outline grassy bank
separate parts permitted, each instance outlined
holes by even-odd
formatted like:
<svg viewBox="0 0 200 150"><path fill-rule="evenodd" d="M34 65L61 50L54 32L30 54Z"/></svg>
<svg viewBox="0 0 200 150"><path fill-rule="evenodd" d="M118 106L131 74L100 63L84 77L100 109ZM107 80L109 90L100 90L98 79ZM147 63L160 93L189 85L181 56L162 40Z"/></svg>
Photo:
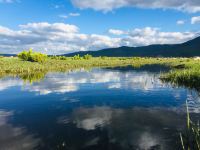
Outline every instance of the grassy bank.
<svg viewBox="0 0 200 150"><path fill-rule="evenodd" d="M55 59L49 58L43 63L24 61L18 58L13 58L3 57L5 58L0 58L0 74L20 74L24 73L24 74L28 73L52 71L67 71L73 69L82 68L103 67L112 67L121 66L132 65L136 67L139 67L143 65L150 64L163 64L169 66L174 66L179 64L185 60L180 59L176 60L163 58L164 59L154 58L118 58L102 57L92 58L87 60L85 59L76 60L72 58L67 58L64 60Z"/></svg>
<svg viewBox="0 0 200 150"><path fill-rule="evenodd" d="M142 58L135 57L129 58L121 58L99 57L87 59L82 59L66 58L62 59L48 58L45 62L41 63L36 62L24 61L18 58L12 58L4 57L0 59L0 77L10 75L15 76L19 76L23 78L30 78L35 77L37 80L37 77L42 77L48 72L55 72L59 71L63 72L75 69L85 68L102 67L109 67L124 66L131 65L135 67L138 67L146 65L157 64L166 66L171 68L170 72L162 75L161 78L164 81L173 83L175 85L182 86L186 86L192 88L200 89L200 60L196 60L191 58Z"/></svg>

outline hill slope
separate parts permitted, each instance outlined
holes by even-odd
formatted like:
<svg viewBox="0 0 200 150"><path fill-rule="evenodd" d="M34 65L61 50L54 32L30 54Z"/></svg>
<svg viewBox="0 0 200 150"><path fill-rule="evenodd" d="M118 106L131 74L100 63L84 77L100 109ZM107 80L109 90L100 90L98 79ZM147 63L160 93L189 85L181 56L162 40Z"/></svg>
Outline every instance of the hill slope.
<svg viewBox="0 0 200 150"><path fill-rule="evenodd" d="M187 57L200 56L200 37L197 37L197 38L181 44L176 44L166 45L168 44L162 45L154 45L139 47L125 47L125 46L117 48L113 48L105 49L97 51L93 51L77 52L69 54L65 54L65 56L73 56L77 54L80 54L81 56L87 54L89 54L93 56L101 56L120 57L129 57L133 56L150 57L159 57L157 56L164 57Z"/></svg>

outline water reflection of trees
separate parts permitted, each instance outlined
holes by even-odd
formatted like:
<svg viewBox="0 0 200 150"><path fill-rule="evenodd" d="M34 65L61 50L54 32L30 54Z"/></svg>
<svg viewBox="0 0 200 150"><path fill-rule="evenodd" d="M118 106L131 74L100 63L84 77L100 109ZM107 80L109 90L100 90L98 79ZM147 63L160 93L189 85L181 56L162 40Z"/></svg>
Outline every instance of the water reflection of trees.
<svg viewBox="0 0 200 150"><path fill-rule="evenodd" d="M34 83L35 82L39 82L43 79L45 78L46 72L35 72L37 73L25 74L19 75L19 78L23 80L25 82Z"/></svg>

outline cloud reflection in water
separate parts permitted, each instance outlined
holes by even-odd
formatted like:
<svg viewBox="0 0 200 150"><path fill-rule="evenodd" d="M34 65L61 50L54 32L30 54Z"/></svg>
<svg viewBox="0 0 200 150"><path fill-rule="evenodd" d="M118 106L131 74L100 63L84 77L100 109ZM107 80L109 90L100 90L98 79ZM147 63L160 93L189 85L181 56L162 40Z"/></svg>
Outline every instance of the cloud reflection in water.
<svg viewBox="0 0 200 150"><path fill-rule="evenodd" d="M34 139L34 135L30 134L27 133L25 128L21 127L16 127L9 123L8 118L14 115L13 112L6 111L4 110L0 110L0 147L1 150L32 150L36 147L37 147L40 140L35 138Z"/></svg>
<svg viewBox="0 0 200 150"><path fill-rule="evenodd" d="M142 108L124 109L120 109L108 107L95 107L93 108L81 108L75 109L71 115L65 117L59 118L59 124L67 124L73 122L77 127L87 131L91 133L99 130L106 133L109 138L107 142L114 145L118 143L122 149L130 149L130 147L137 149L144 149L159 148L164 150L168 150L172 146L178 141L178 133L176 136L176 130L184 127L185 121L185 114L181 112L174 110L155 108ZM100 136L103 134L99 134L93 137L94 141L87 141L85 145L87 146L90 142L89 146L98 144L106 140L104 136ZM171 138L174 137L175 139Z"/></svg>
<svg viewBox="0 0 200 150"><path fill-rule="evenodd" d="M52 93L64 93L77 91L79 90L81 85L88 84L104 84L106 89L114 89L112 88L121 89L136 89L147 90L159 88L165 86L158 80L158 76L153 75L155 74L150 74L146 72L138 72L134 71L130 72L124 72L108 70L95 69L90 72L84 71L77 72L63 73L49 73L45 78L45 79L39 82L36 82L32 84L28 84L24 85L23 90L34 92L36 92L42 95L44 95ZM3 84L0 84L0 89L1 91L9 88L15 86L22 86L23 82L18 79L14 78L9 78L1 80L0 81Z"/></svg>

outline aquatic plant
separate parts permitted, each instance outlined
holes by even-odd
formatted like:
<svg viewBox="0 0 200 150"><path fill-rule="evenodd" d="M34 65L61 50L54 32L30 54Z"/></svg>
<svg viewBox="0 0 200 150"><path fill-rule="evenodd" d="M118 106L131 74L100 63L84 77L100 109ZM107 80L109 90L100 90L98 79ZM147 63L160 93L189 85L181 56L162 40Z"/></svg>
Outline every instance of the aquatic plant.
<svg viewBox="0 0 200 150"><path fill-rule="evenodd" d="M187 101L186 102L187 118L187 128L185 132L186 133L180 133L180 136L181 146L183 150L200 150L200 130L199 123L196 124L191 120L189 111Z"/></svg>
<svg viewBox="0 0 200 150"><path fill-rule="evenodd" d="M165 66L172 69L167 74L166 72L161 75L161 80L165 82L169 82L177 86L185 86L190 88L194 88L200 91L200 61L192 58L150 58L142 57L144 58L136 57L91 57L90 55L86 55L84 58L79 55L75 55L74 57L56 56L44 56L43 60L43 54L37 55L38 53L30 51L26 51L18 54L19 59L15 57L13 58L7 57L1 58L0 65L0 76L4 76L6 74L11 74L15 75L24 74L30 74L38 71L43 72L54 71L52 72L61 71L66 71L74 69L82 68L105 67L128 66L126 65L137 67L139 68L145 65L160 65Z"/></svg>
<svg viewBox="0 0 200 150"><path fill-rule="evenodd" d="M161 77L162 81L167 82L169 82L176 86L184 86L189 88L198 90L199 92L200 88L200 70L199 70L200 68L191 67L191 68L175 70L170 71L170 72L165 74L162 76Z"/></svg>

